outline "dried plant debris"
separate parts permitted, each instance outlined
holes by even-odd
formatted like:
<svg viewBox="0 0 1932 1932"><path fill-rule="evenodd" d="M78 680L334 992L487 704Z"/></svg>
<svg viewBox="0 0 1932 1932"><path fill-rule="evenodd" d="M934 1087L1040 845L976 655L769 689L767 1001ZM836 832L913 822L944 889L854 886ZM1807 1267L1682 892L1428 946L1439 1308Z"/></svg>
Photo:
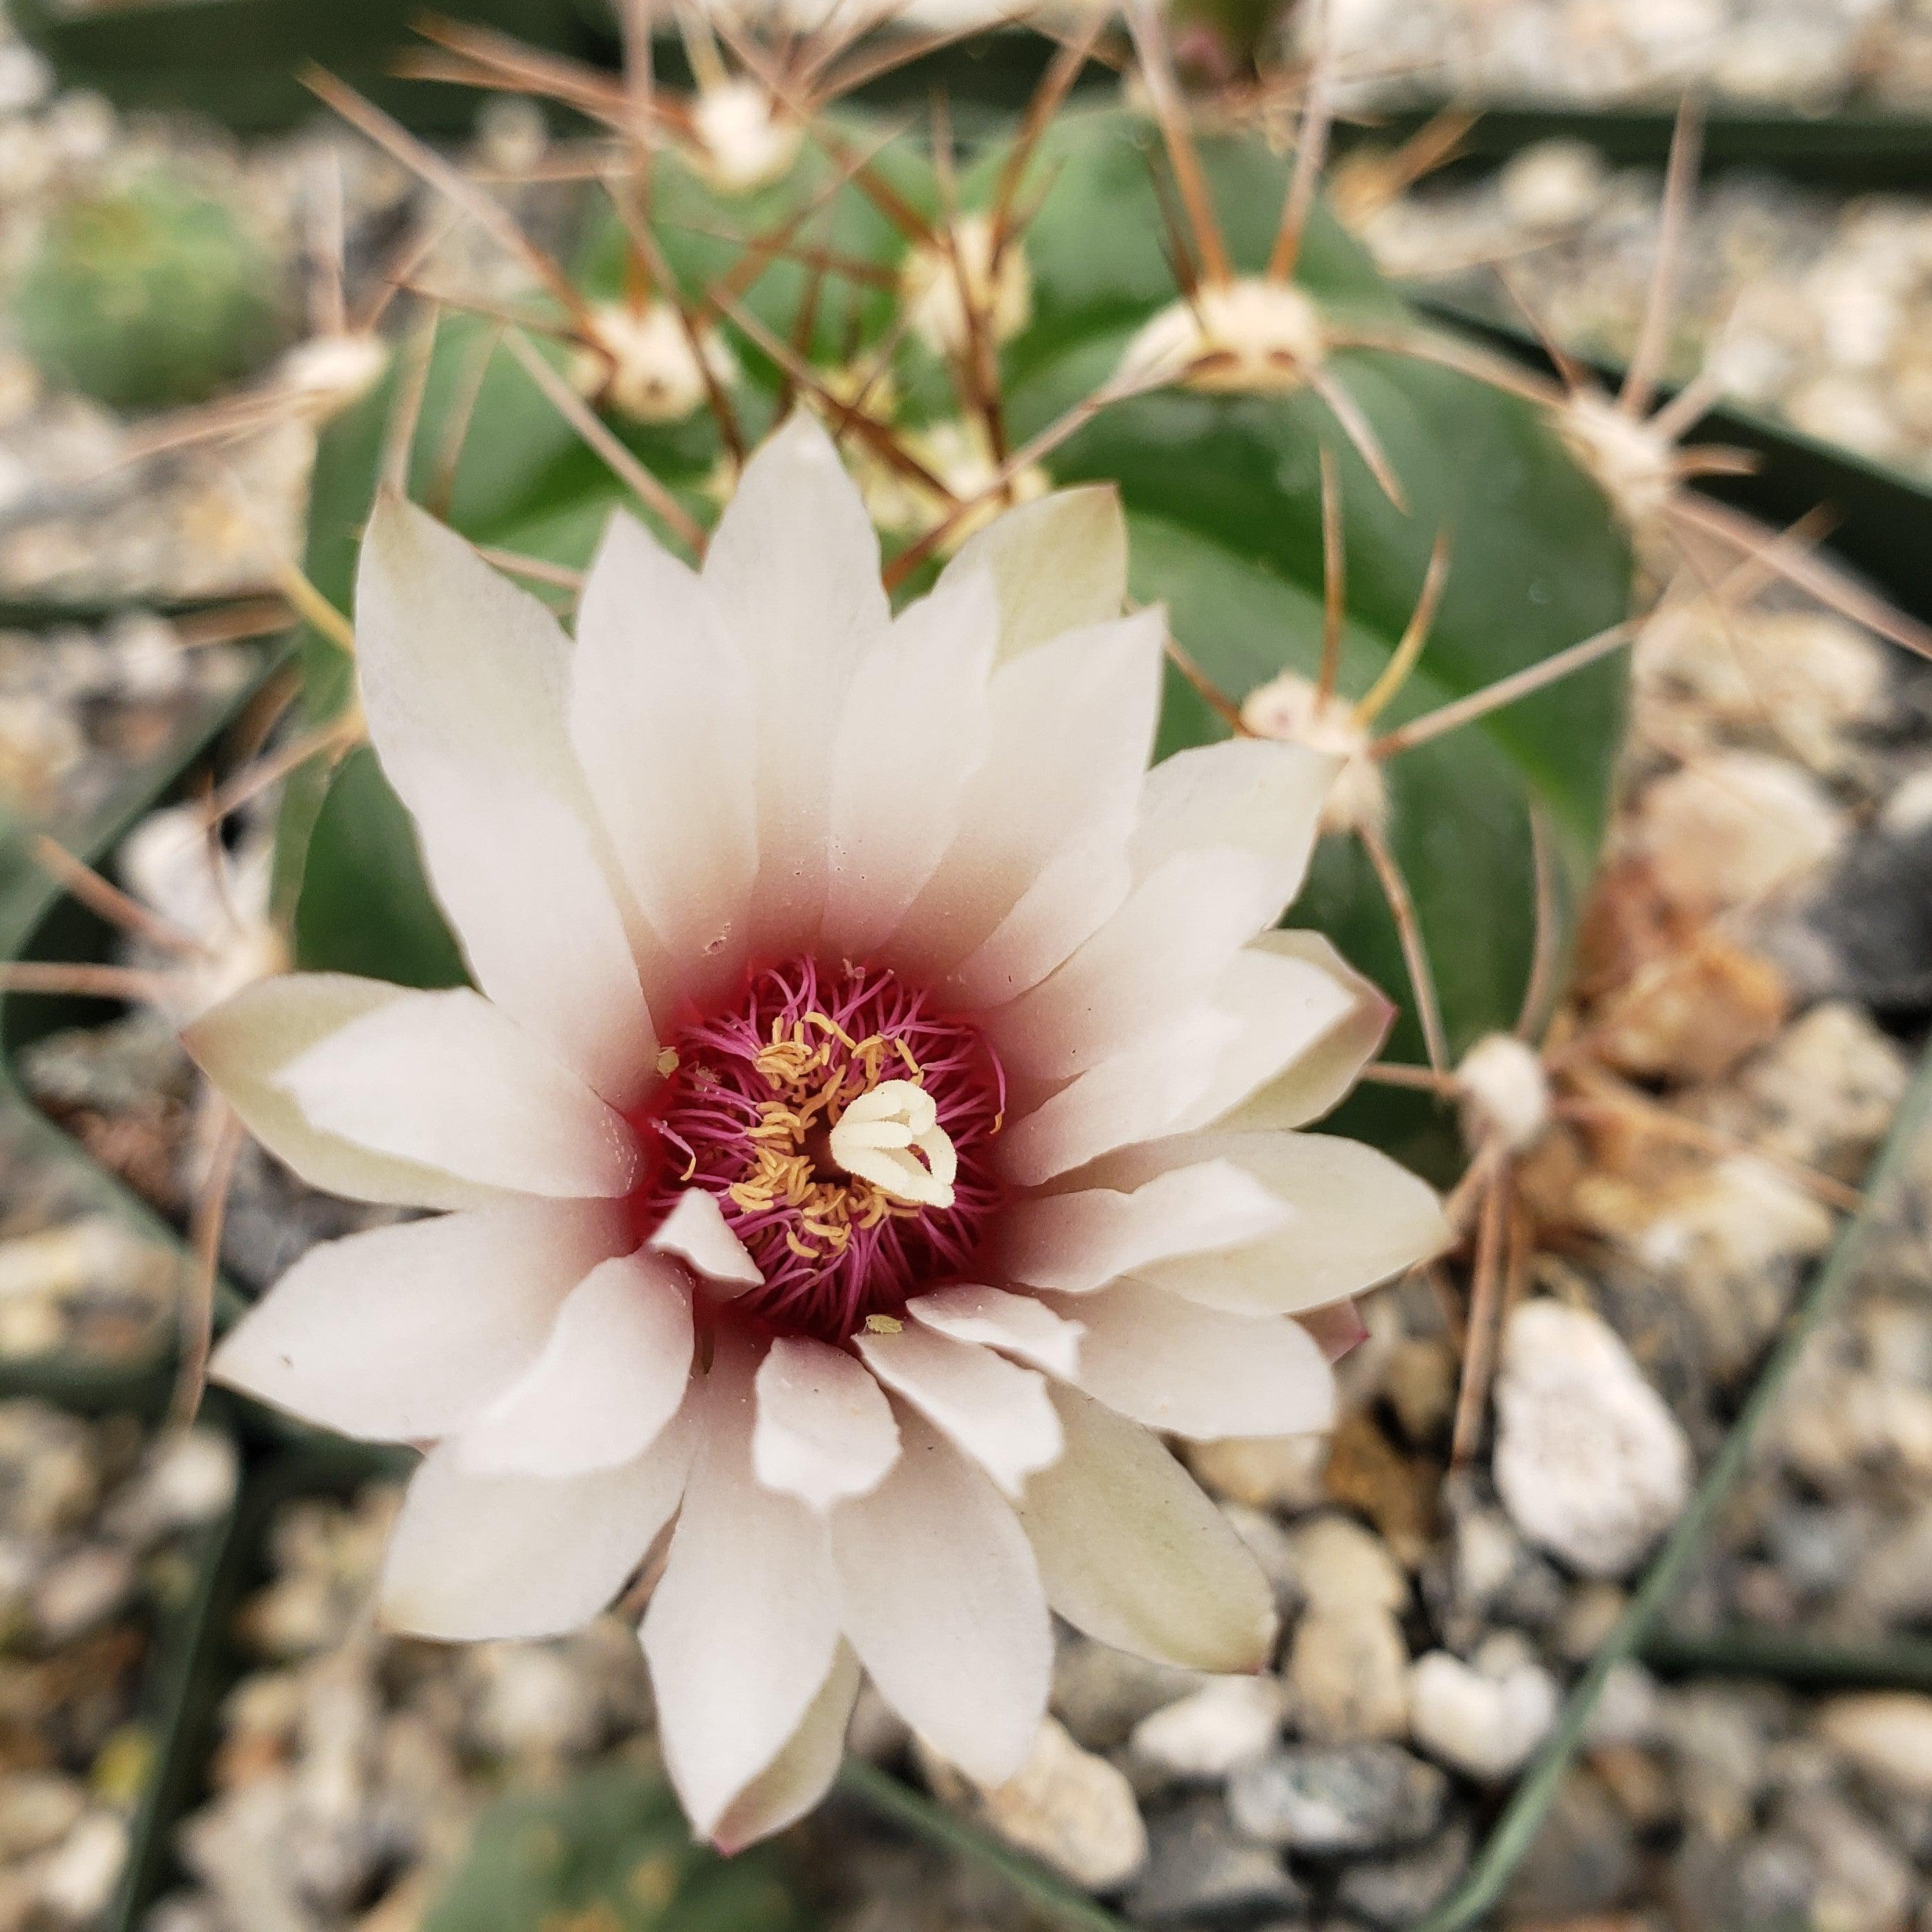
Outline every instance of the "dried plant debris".
<svg viewBox="0 0 1932 1932"><path fill-rule="evenodd" d="M148 1437L131 1418L87 1422L29 1401L0 1403L0 1923L27 1932L67 1932L96 1924L118 1883L127 1850L128 1822L152 1770L157 1740L144 1724L140 1690L161 1624L183 1601L196 1579L199 1533L226 1510L235 1485L235 1452L224 1437L206 1430Z"/></svg>

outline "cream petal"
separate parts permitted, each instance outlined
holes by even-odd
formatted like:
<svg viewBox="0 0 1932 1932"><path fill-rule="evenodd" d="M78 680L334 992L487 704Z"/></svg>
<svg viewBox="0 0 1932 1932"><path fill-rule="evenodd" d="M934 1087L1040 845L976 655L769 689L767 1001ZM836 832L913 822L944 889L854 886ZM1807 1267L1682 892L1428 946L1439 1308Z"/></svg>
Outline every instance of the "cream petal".
<svg viewBox="0 0 1932 1932"><path fill-rule="evenodd" d="M1112 832L1124 850L1152 742L1160 698L1166 614L1158 608L1062 635L1000 668L992 680L992 737L987 758L968 788L961 808L962 832L909 914L894 943L909 963L929 974L943 974L976 950L1008 915L1064 844L1091 846Z"/></svg>
<svg viewBox="0 0 1932 1932"><path fill-rule="evenodd" d="M703 1390L698 1424L704 1439L664 1571L642 1624L641 1638L654 1688L668 1770L695 1829L707 1837L778 1757L810 1710L832 1666L838 1640L838 1595L822 1520L803 1503L760 1484L751 1466L751 1440L755 1410L746 1352L722 1342Z"/></svg>
<svg viewBox="0 0 1932 1932"><path fill-rule="evenodd" d="M1298 1080L1298 1106L1327 1094L1340 1073L1345 1090L1378 1046L1394 1008L1370 983L1346 968L1327 942L1311 934L1266 933L1235 955L1214 997L1216 1009L1238 1018L1241 1032L1218 1062L1204 1092L1178 1124L1180 1132L1209 1125L1280 1080Z"/></svg>
<svg viewBox="0 0 1932 1932"><path fill-rule="evenodd" d="M1128 557L1126 527L1116 486L1099 483L1062 490L1010 510L970 537L940 574L940 586L982 568L989 572L999 597L999 658L1010 660L1069 631L1118 618L1126 599Z"/></svg>
<svg viewBox="0 0 1932 1932"><path fill-rule="evenodd" d="M754 1260L724 1217L716 1196L702 1189L688 1189L681 1193L647 1244L652 1250L678 1256L708 1280L740 1289L760 1284L764 1277Z"/></svg>
<svg viewBox="0 0 1932 1932"><path fill-rule="evenodd" d="M408 992L346 1022L279 1070L274 1082L316 1129L384 1154L443 1168L475 1182L526 1192L562 1196L614 1196L627 1192L634 1178L638 1156L630 1136L617 1116L538 1041L475 992Z"/></svg>
<svg viewBox="0 0 1932 1932"><path fill-rule="evenodd" d="M620 512L612 518L586 580L579 607L570 720L574 740L626 879L643 913L679 963L686 995L701 998L740 969L757 859L756 697L744 651L719 616L703 581L634 519Z"/></svg>
<svg viewBox="0 0 1932 1932"><path fill-rule="evenodd" d="M730 634L746 654L753 675L758 710L760 868L748 938L753 950L778 956L815 938L826 884L834 738L824 721L841 717L856 668L887 634L891 613L880 582L878 539L862 501L825 431L807 412L798 410L752 456L706 552L703 580Z"/></svg>
<svg viewBox="0 0 1932 1932"><path fill-rule="evenodd" d="M965 787L985 757L991 734L988 681L998 615L992 581L983 572L958 577L907 609L859 668L839 732L833 769L825 941L855 957L872 951L894 931L958 834Z"/></svg>
<svg viewBox="0 0 1932 1932"><path fill-rule="evenodd" d="M566 1476L613 1467L639 1455L680 1408L688 1380L694 1344L688 1277L674 1263L644 1253L616 1256L597 1266L572 1291L539 1356L458 1440L458 1456L466 1467L479 1472Z"/></svg>
<svg viewBox="0 0 1932 1932"><path fill-rule="evenodd" d="M1120 1148L1168 1134L1192 1105L1238 1030L1234 1018L1210 1011L1196 1012L1078 1076L1008 1126L1001 1139L1000 1158L1006 1178L1021 1186L1036 1186Z"/></svg>
<svg viewBox="0 0 1932 1932"><path fill-rule="evenodd" d="M575 1629L605 1607L640 1564L678 1505L690 1460L691 1435L680 1418L634 1460L614 1468L565 1478L482 1474L463 1468L453 1442L430 1450L411 1480L391 1544L380 1591L379 1614L395 1630L450 1641L549 1636Z"/></svg>
<svg viewBox="0 0 1932 1932"><path fill-rule="evenodd" d="M1154 1262L1179 1256L1218 1251L1253 1241L1288 1224L1292 1214L1260 1181L1231 1161L1208 1161L1155 1174L1130 1191L1098 1186L1022 1198L1006 1210L999 1256L1002 1270L1032 1287L1084 1294Z"/></svg>
<svg viewBox="0 0 1932 1932"><path fill-rule="evenodd" d="M1264 934L1256 944L1266 952L1297 961L1327 976L1347 990L1352 1002L1348 1012L1258 1088L1239 1100L1229 1100L1244 1084L1249 1069L1268 1060L1267 1050L1245 1054L1236 1046L1196 1112L1229 1131L1298 1129L1320 1118L1338 1106L1380 1049L1395 1012L1394 1005L1374 983L1350 968L1324 937L1310 932L1285 931ZM1266 1017L1256 1013L1246 1031L1258 1044L1269 1026ZM1206 1111L1216 1106L1229 1109L1216 1115Z"/></svg>
<svg viewBox="0 0 1932 1932"><path fill-rule="evenodd" d="M655 1060L655 1038L623 919L604 868L590 800L566 729L571 646L546 608L488 566L468 544L416 507L388 493L379 499L363 548L356 593L357 659L364 715L385 772L417 822L426 866L484 991L551 1043L599 1090L620 1102L631 1097Z"/></svg>
<svg viewBox="0 0 1932 1932"><path fill-rule="evenodd" d="M1062 1388L1054 1392L1067 1445L1061 1460L1030 1480L1019 1510L1053 1608L1081 1630L1114 1646L1156 1661L1222 1674L1264 1669L1272 1650L1276 1622L1269 1586L1254 1558L1225 1519L1151 1432L1077 1391Z"/></svg>
<svg viewBox="0 0 1932 1932"><path fill-rule="evenodd" d="M619 1218L600 1203L515 1201L354 1234L310 1249L220 1341L209 1364L214 1379L340 1434L370 1439L409 1442L447 1435L471 1422L536 1360L574 1282L620 1244Z"/></svg>
<svg viewBox="0 0 1932 1932"><path fill-rule="evenodd" d="M1292 1318L1306 1330L1331 1365L1338 1362L1369 1337L1370 1332L1358 1304L1351 1298L1303 1312Z"/></svg>
<svg viewBox="0 0 1932 1932"><path fill-rule="evenodd" d="M371 1202L455 1209L502 1199L502 1189L417 1160L397 1158L314 1124L280 1083L288 1067L362 1019L412 1003L422 996L409 989L345 974L287 974L256 982L196 1018L182 1034L184 1046L258 1141L311 1184L328 1192Z"/></svg>
<svg viewBox="0 0 1932 1932"><path fill-rule="evenodd" d="M1399 1274L1443 1250L1450 1237L1435 1192L1382 1153L1360 1144L1322 1134L1271 1133L1238 1134L1216 1132L1185 1136L1132 1157L1150 1164L1219 1158L1232 1162L1255 1177L1282 1202L1292 1216L1278 1232L1258 1241L1218 1254L1175 1258L1142 1268L1141 1278L1203 1306L1247 1313L1294 1313L1336 1300Z"/></svg>
<svg viewBox="0 0 1932 1932"><path fill-rule="evenodd" d="M1334 1409L1334 1382L1323 1350L1304 1329L1286 1317L1229 1314L1193 1304L1140 1282L1125 1281L1091 1294L1046 1299L1086 1326L1078 1370L1070 1379L1108 1407L1160 1432L1207 1439L1316 1432L1332 1426Z"/></svg>
<svg viewBox="0 0 1932 1932"><path fill-rule="evenodd" d="M916 1407L1010 1493L1017 1493L1028 1474L1050 1462L1060 1451L1060 1432L1042 1377L985 1349L914 1323L892 1332L861 1331L855 1340L860 1356L880 1380Z"/></svg>
<svg viewBox="0 0 1932 1932"><path fill-rule="evenodd" d="M982 1784L1004 1782L1023 1761L1044 1712L1051 1665L1052 1629L1036 1562L1010 1508L982 1473L915 1413L902 1414L902 1454L886 1479L870 1495L840 1504L830 1519L832 1542L847 1636L883 1696L934 1750Z"/></svg>
<svg viewBox="0 0 1932 1932"><path fill-rule="evenodd" d="M907 1304L907 1312L921 1324L957 1341L998 1349L1063 1378L1072 1376L1078 1363L1082 1327L1078 1320L1054 1312L1037 1298L992 1286L958 1284L914 1298Z"/></svg>
<svg viewBox="0 0 1932 1932"><path fill-rule="evenodd" d="M843 1759L845 1737L861 1682L860 1667L849 1646L841 1644L823 1685L792 1737L767 1769L754 1780L721 1817L711 1836L715 1848L728 1857L784 1828L814 1809L829 1790Z"/></svg>
<svg viewBox="0 0 1932 1932"><path fill-rule="evenodd" d="M987 938L947 976L942 986L946 996L964 1008L985 1009L1000 1006L1043 980L1120 910L1133 884L1133 875L1118 825L1106 823L1059 847Z"/></svg>
<svg viewBox="0 0 1932 1932"><path fill-rule="evenodd" d="M1224 847L1183 854L1165 863L1136 886L1120 910L1049 978L988 1019L990 1034L1008 1066L1042 1078L1062 1078L1085 1071L1207 1001L1241 946L1255 934L1252 911L1263 862L1254 854Z"/></svg>
<svg viewBox="0 0 1932 1932"><path fill-rule="evenodd" d="M1148 876L1182 853L1216 846L1241 848L1265 862L1256 872L1251 934L1273 925L1300 889L1318 833L1321 811L1340 760L1306 747L1269 740L1243 738L1183 750L1156 764L1147 776L1130 851L1138 874Z"/></svg>
<svg viewBox="0 0 1932 1932"><path fill-rule="evenodd" d="M752 1464L758 1480L770 1489L796 1496L818 1510L874 1488L898 1454L898 1436L890 1405L874 1378L850 1352L805 1338L782 1337L773 1342L755 1378L758 1416L752 1441Z"/></svg>

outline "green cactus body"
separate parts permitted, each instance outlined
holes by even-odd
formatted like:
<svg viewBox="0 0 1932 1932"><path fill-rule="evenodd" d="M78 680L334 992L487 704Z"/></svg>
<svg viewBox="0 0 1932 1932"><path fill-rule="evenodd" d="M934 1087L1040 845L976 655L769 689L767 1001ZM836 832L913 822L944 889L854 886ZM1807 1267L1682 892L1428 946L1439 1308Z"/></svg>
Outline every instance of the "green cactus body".
<svg viewBox="0 0 1932 1932"><path fill-rule="evenodd" d="M122 187L78 196L56 213L23 273L13 305L16 327L27 351L47 377L119 410L136 410L198 402L260 367L278 345L283 322L274 260L227 206L159 172Z"/></svg>
<svg viewBox="0 0 1932 1932"><path fill-rule="evenodd" d="M466 1856L424 1918L424 1932L802 1932L809 1923L775 1853L758 1850L728 1862L693 1844L669 1788L642 1773L616 1763L578 1775L561 1786L506 1795L478 1822Z"/></svg>
<svg viewBox="0 0 1932 1932"><path fill-rule="evenodd" d="M1336 698L1363 698L1390 662L1440 536L1449 547L1446 590L1426 646L1381 721L1394 725L1528 669L1628 615L1631 560L1600 497L1533 407L1465 375L1389 350L1337 346L1325 364L1366 419L1407 502L1397 508L1318 395L1293 377L1172 386L1110 404L1047 455L1028 488L1100 479L1118 484L1128 514L1134 596L1168 602L1178 644L1237 705L1286 673L1313 675L1322 634L1322 465L1327 449L1338 482L1348 580ZM1623 722L1624 674L1610 660L1373 770L1386 844L1409 884L1453 1058L1515 1022L1532 978L1540 896L1555 924L1541 944L1562 946L1602 836ZM1144 119L1108 111L1063 115L1032 157L1017 199L1039 202L991 311L1004 321L996 363L1007 440L1016 448L1112 380L1144 331L1178 301L1154 180L1159 139ZM813 238L870 266L866 284L839 290L798 261L777 260L737 300L760 332L801 344L830 389L890 334L898 340L866 404L914 452L956 448L962 415L940 355L902 308L925 288L904 213L929 221L940 202L926 158L902 143L879 158L884 194L847 183L820 209ZM455 959L373 770L352 760L319 820L314 796L292 805L284 856L301 894L303 961L439 982ZM580 567L624 491L502 354L491 363L447 506L453 523L478 541ZM659 164L659 244L688 290L715 283L742 251L717 235L756 236L826 188L833 163L808 146L789 178L748 196L723 197L672 160ZM1405 960L1383 886L1358 841L1340 832L1324 840L1295 918L1319 926L1403 1009L1390 1052L1414 1061L1423 1052ZM322 590L346 608L356 537L370 500L388 402L381 391L329 430L319 460L310 569ZM1286 303L1322 329L1392 334L1412 326L1405 307L1342 230L1317 207ZM1289 166L1257 142L1204 142L1202 163L1235 274L1260 271L1278 225ZM611 426L689 510L708 521L725 446L708 412L673 425L629 422L613 412ZM1455 1157L1441 1114L1416 1094L1376 1089L1350 1102L1342 1126L1442 1172ZM443 329L416 449L418 490L433 488L440 428L484 332L461 323ZM728 328L741 374L733 394L744 438L755 440L776 419L781 372L754 334ZM1222 736L1228 725L1178 676L1171 678L1162 749ZM613 226L592 235L580 265L586 295L608 301L621 288L622 247ZM917 535L917 505L902 490L880 495L888 554ZM318 640L315 700L324 714L346 695L345 661ZM961 184L969 209L992 201L1006 156L984 154ZM367 878L380 878L382 922L348 938L341 907L368 902ZM834 142L856 152L868 136L848 126ZM855 468L869 465L862 437L847 437ZM1537 826L1550 861L1539 895Z"/></svg>

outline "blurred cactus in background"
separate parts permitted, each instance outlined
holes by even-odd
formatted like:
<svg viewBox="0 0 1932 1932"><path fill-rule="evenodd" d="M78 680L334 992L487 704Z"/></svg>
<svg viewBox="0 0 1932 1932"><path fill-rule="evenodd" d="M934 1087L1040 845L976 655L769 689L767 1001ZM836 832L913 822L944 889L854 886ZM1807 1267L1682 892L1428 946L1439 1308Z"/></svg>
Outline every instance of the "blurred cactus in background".
<svg viewBox="0 0 1932 1932"><path fill-rule="evenodd" d="M802 1932L808 1921L784 1877L780 1858L762 1849L727 1860L694 1844L668 1786L638 1772L614 1764L576 1777L558 1788L508 1794L479 1821L466 1856L422 1921L424 1932Z"/></svg>
<svg viewBox="0 0 1932 1932"><path fill-rule="evenodd" d="M76 389L115 409L132 411L198 402L260 366L276 348L284 324L277 264L234 209L169 172L154 169L124 184L79 191L53 214L26 266L12 304L15 326L25 349L50 382Z"/></svg>

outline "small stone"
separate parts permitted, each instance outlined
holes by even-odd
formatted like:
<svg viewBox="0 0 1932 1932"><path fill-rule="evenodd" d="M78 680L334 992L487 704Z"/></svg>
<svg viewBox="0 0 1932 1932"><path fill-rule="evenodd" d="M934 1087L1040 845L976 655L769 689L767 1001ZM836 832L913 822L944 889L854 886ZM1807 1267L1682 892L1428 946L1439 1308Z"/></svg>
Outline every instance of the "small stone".
<svg viewBox="0 0 1932 1932"><path fill-rule="evenodd" d="M1270 1438L1233 1438L1188 1444L1186 1458L1196 1475L1210 1492L1226 1501L1295 1514L1324 1500L1324 1473L1328 1461L1328 1444L1324 1437L1311 1436Z"/></svg>
<svg viewBox="0 0 1932 1932"><path fill-rule="evenodd" d="M79 1781L52 1772L11 1769L0 1785L0 1863L16 1862L58 1842L73 1829L87 1808L87 1793Z"/></svg>
<svg viewBox="0 0 1932 1932"><path fill-rule="evenodd" d="M1546 1298L1520 1304L1506 1325L1495 1397L1499 1424L1493 1472L1501 1500L1525 1535L1588 1576L1614 1577L1628 1574L1682 1509L1689 1496L1692 1465L1684 1431L1636 1368L1620 1338L1598 1317Z"/></svg>
<svg viewBox="0 0 1932 1932"><path fill-rule="evenodd" d="M38 1637L52 1648L70 1642L100 1625L133 1600L137 1582L135 1560L128 1552L110 1545L95 1543L76 1549L44 1574L33 1594L33 1615Z"/></svg>
<svg viewBox="0 0 1932 1932"><path fill-rule="evenodd" d="M98 1810L86 1817L44 1862L39 1875L42 1901L56 1916L56 1922L82 1925L94 1922L106 1910L126 1861L128 1829L124 1820L110 1813Z"/></svg>
<svg viewBox="0 0 1932 1932"><path fill-rule="evenodd" d="M1907 1692L1879 1692L1842 1696L1829 1700L1820 1711L1816 1722L1820 1733L1862 1774L1894 1791L1915 1798L1932 1798L1932 1696Z"/></svg>
<svg viewBox="0 0 1932 1932"><path fill-rule="evenodd" d="M1842 1001L1812 1008L1746 1068L1738 1083L1739 1096L1753 1112L1756 1138L1770 1151L1854 1179L1889 1124L1904 1092L1910 1066L1903 1050L1861 1010Z"/></svg>
<svg viewBox="0 0 1932 1932"><path fill-rule="evenodd" d="M1684 910L1700 916L1761 902L1800 882L1839 850L1850 829L1844 813L1818 782L1802 769L1767 754L1733 750L1719 753L1659 780L1643 794L1638 807L1638 836L1663 890Z"/></svg>
<svg viewBox="0 0 1932 1932"><path fill-rule="evenodd" d="M1205 1673L1138 1658L1073 1632L1064 1632L1056 1652L1051 1699L1052 1708L1080 1743L1092 1750L1111 1751L1125 1744L1137 1724L1214 1681Z"/></svg>
<svg viewBox="0 0 1932 1932"><path fill-rule="evenodd" d="M1387 1372L1384 1390L1406 1440L1412 1447L1425 1448L1438 1441L1446 1432L1452 1419L1456 1384L1456 1363L1452 1347L1442 1337L1427 1336L1406 1338L1393 1352Z"/></svg>
<svg viewBox="0 0 1932 1932"><path fill-rule="evenodd" d="M1312 1856L1348 1856L1403 1849L1426 1839L1438 1826L1448 1797L1448 1780L1440 1770L1390 1743L1366 1743L1346 1746L1293 1745L1238 1772L1229 1784L1229 1804L1236 1824L1255 1838Z"/></svg>
<svg viewBox="0 0 1932 1932"><path fill-rule="evenodd" d="M1305 1893L1288 1874L1278 1852L1241 1838L1232 1828L1220 1801L1202 1799L1167 1813L1150 1823L1147 1869L1126 1897L1126 1908L1135 1922L1158 1924L1174 1922L1230 1919L1247 1924L1268 1915L1296 1910L1305 1901Z"/></svg>
<svg viewBox="0 0 1932 1932"><path fill-rule="evenodd" d="M1586 1770L1574 1770L1564 1780L1510 1884L1497 1922L1507 1925L1570 1925L1595 1914L1609 1914L1630 1900L1641 1880L1642 1870L1634 1831L1600 1780ZM1713 1922L1700 1917L1689 1922L1707 1925Z"/></svg>
<svg viewBox="0 0 1932 1932"><path fill-rule="evenodd" d="M238 1471L233 1443L209 1428L176 1432L158 1442L139 1476L117 1496L105 1520L110 1532L144 1547L160 1538L208 1522L226 1508L233 1498Z"/></svg>
<svg viewBox="0 0 1932 1932"><path fill-rule="evenodd" d="M1220 1781L1240 1766L1264 1756L1278 1740L1285 1702L1281 1688L1274 1679L1264 1676L1232 1676L1214 1678L1189 1696L1150 1714L1135 1727L1130 1740L1133 1754L1148 1767L1178 1779Z"/></svg>
<svg viewBox="0 0 1932 1932"><path fill-rule="evenodd" d="M1043 1720L1028 1759L1011 1779L992 1790L974 1786L922 1750L920 1756L936 1789L957 1800L962 1798L988 1826L1009 1842L1032 1853L1091 1892L1117 1890L1132 1879L1147 1862L1148 1835L1132 1787L1125 1776L1106 1760L1083 1750L1061 1725L1050 1717Z"/></svg>
<svg viewBox="0 0 1932 1932"><path fill-rule="evenodd" d="M1502 1784L1520 1769L1547 1734L1560 1704L1560 1690L1551 1673L1532 1660L1520 1658L1471 1665L1446 1652L1436 1651L1417 1660L1408 1680L1411 1727L1416 1744L1436 1759L1486 1784Z"/></svg>
<svg viewBox="0 0 1932 1932"><path fill-rule="evenodd" d="M1344 1744L1361 1739L1395 1739L1403 1736L1409 1724L1408 1652L1400 1627L1388 1610L1317 1608L1311 1609L1298 1623L1283 1674L1291 1696L1291 1719L1299 1735L1316 1743Z"/></svg>
<svg viewBox="0 0 1932 1932"><path fill-rule="evenodd" d="M1418 1924L1445 1900L1468 1868L1471 1846L1466 1828L1454 1826L1423 1848L1396 1858L1351 1864L1342 1872L1336 1890L1336 1902L1376 1927L1396 1932Z"/></svg>
<svg viewBox="0 0 1932 1932"><path fill-rule="evenodd" d="M1411 1592L1402 1569L1382 1539L1355 1519L1330 1510L1295 1525L1292 1534L1302 1595L1312 1608L1343 1612L1365 1611L1402 1612L1408 1607Z"/></svg>

